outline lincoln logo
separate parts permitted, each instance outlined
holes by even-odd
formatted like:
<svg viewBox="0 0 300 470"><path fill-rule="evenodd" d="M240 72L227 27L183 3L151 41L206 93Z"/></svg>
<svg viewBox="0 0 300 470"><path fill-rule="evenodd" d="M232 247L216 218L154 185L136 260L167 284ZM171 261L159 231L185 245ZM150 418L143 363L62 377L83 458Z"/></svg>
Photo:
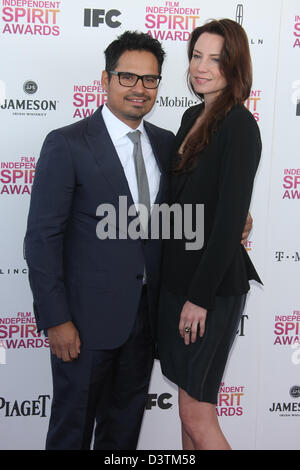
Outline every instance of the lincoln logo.
<svg viewBox="0 0 300 470"><path fill-rule="evenodd" d="M243 6L242 4L238 4L236 10L236 20L241 26L243 23Z"/></svg>

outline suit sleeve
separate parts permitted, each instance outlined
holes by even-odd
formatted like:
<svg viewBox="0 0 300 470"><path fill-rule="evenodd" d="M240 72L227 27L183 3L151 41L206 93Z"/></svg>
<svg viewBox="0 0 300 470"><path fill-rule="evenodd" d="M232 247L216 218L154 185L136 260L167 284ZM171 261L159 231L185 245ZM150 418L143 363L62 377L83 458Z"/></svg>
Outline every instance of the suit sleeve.
<svg viewBox="0 0 300 470"><path fill-rule="evenodd" d="M237 251L241 249L241 238L250 204L254 180L261 154L261 143L259 129L252 115L244 111L235 111L228 115L223 124L223 130L219 148L220 156L219 191L213 226L208 242L200 262L193 277L189 290L188 299L193 303L207 309L214 308L216 292Z"/></svg>
<svg viewBox="0 0 300 470"><path fill-rule="evenodd" d="M32 191L25 242L25 255L29 270L29 280L33 295L34 303L34 309L38 330L45 329L65 322L71 319L66 296L64 281L63 252L64 237L71 209L75 184L75 174L67 142L64 136L53 130L47 137L43 145L37 165Z"/></svg>

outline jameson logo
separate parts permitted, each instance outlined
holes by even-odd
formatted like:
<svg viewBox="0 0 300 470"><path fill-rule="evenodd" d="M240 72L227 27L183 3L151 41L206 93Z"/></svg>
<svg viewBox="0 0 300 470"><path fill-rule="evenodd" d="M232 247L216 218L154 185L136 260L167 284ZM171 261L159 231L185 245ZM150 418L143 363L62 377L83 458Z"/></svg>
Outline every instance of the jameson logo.
<svg viewBox="0 0 300 470"><path fill-rule="evenodd" d="M52 111L56 111L58 102L57 100L41 99L34 97L35 93L37 93L39 88L37 83L32 80L27 80L23 85L22 89L25 94L29 96L25 99L19 97L17 98L12 98L6 97L1 100L0 105L0 110L11 110L13 115L34 116L46 116L47 112Z"/></svg>
<svg viewBox="0 0 300 470"><path fill-rule="evenodd" d="M295 385L290 388L289 393L291 399L296 401L273 402L271 407L269 408L269 412L277 414L281 417L300 417L300 400L299 402L300 394L300 385Z"/></svg>
<svg viewBox="0 0 300 470"><path fill-rule="evenodd" d="M183 239L188 240L185 244L186 250L198 250L202 248L204 243L204 204L185 204L182 206L179 204L174 204L170 206L167 204L154 204L151 210L151 218L146 206L142 204L127 206L127 196L119 196L118 212L112 204L106 203L99 205L95 214L102 219L97 224L96 231L97 237L102 240L107 239L130 239L134 240L141 239Z"/></svg>
<svg viewBox="0 0 300 470"><path fill-rule="evenodd" d="M6 109L24 111L49 111L56 110L57 106L57 100L34 100L26 99L28 100L22 99L5 99L3 104L0 107L2 109Z"/></svg>
<svg viewBox="0 0 300 470"><path fill-rule="evenodd" d="M31 80L28 80L24 83L23 88L23 89L26 94L31 94L29 95L36 93L38 89L38 84L37 86L36 82L35 82Z"/></svg>

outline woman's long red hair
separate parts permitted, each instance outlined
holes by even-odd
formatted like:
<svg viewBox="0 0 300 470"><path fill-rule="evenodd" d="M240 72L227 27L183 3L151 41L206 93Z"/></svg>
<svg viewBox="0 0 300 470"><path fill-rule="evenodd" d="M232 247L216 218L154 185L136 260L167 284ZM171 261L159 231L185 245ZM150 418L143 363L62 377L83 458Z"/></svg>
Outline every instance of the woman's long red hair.
<svg viewBox="0 0 300 470"><path fill-rule="evenodd" d="M220 68L223 74L226 79L227 85L208 110L205 118L201 124L189 138L185 146L182 157L175 171L184 171L189 169L193 166L197 159L197 153L207 146L220 121L222 120L234 105L243 103L249 97L252 84L252 66L248 40L245 30L236 22L229 19L222 19L220 20L213 20L200 27L197 28L192 32L188 47L188 57L190 62L192 58L195 45L201 34L206 33L216 34L224 38L224 42L220 57ZM203 99L203 95L196 93L191 84L189 76L188 78L190 87L197 96Z"/></svg>

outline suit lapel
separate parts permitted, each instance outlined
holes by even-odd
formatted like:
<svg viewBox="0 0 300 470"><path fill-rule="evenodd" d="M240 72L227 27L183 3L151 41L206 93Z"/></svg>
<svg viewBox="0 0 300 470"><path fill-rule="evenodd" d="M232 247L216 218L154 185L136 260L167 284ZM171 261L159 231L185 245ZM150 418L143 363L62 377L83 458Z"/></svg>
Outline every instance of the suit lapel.
<svg viewBox="0 0 300 470"><path fill-rule="evenodd" d="M87 141L90 149L100 169L117 197L120 196L127 196L128 206L134 206L134 204L126 176L118 155L112 142L104 122L101 111L101 106L89 119L87 127ZM168 181L167 176L167 169L164 163L166 159L164 153L168 149L158 137L152 126L145 122L144 124L156 161L161 173L159 188L155 202L156 204L166 200L167 186ZM136 214L128 217L129 222L138 216Z"/></svg>
<svg viewBox="0 0 300 470"><path fill-rule="evenodd" d="M88 122L87 137L88 143L92 153L104 176L117 196L127 196L128 207L134 204L127 180L126 176L118 155L112 142L102 117L101 111L102 107L100 107L91 117L90 121Z"/></svg>
<svg viewBox="0 0 300 470"><path fill-rule="evenodd" d="M148 136L156 161L158 167L161 173L159 187L155 202L156 204L163 200L164 200L164 194L166 189L167 181L167 170L164 163L165 159L163 153L165 149L161 142L159 138L156 134L151 126L146 122L144 122L144 126Z"/></svg>

